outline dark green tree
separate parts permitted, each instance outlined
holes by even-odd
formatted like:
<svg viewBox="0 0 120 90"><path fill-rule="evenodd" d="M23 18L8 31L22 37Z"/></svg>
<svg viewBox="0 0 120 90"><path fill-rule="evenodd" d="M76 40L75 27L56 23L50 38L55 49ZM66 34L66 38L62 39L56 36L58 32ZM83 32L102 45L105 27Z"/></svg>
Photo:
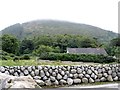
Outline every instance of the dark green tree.
<svg viewBox="0 0 120 90"><path fill-rule="evenodd" d="M19 53L19 42L16 37L6 34L2 36L2 50L6 51L6 52L15 54Z"/></svg>
<svg viewBox="0 0 120 90"><path fill-rule="evenodd" d="M33 41L28 39L24 39L24 41L23 39L20 45L20 53L23 54L27 54L32 53L32 52L34 49L34 45Z"/></svg>

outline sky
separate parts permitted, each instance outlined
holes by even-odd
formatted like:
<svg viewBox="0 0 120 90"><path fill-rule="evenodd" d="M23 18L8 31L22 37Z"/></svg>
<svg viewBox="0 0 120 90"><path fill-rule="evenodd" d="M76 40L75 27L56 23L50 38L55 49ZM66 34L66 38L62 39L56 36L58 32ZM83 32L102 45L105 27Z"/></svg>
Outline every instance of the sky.
<svg viewBox="0 0 120 90"><path fill-rule="evenodd" d="M87 24L99 27L103 29L108 30L115 32L118 32L118 1L120 1L120 0L0 0L0 30L1 30L11 25L18 23L22 23L34 20L49 19L56 20L60 20L73 22Z"/></svg>

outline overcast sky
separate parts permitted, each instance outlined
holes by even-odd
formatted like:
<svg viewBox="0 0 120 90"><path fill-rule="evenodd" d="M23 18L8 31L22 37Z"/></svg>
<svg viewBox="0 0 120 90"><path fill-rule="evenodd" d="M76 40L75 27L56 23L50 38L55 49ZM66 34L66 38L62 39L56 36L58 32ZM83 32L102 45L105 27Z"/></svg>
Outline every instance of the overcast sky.
<svg viewBox="0 0 120 90"><path fill-rule="evenodd" d="M62 20L74 22L87 24L95 26L108 30L116 32L118 32L118 1L120 1L120 0L0 0L0 30L1 30L7 27L16 23L22 23L33 20L42 19L47 19Z"/></svg>

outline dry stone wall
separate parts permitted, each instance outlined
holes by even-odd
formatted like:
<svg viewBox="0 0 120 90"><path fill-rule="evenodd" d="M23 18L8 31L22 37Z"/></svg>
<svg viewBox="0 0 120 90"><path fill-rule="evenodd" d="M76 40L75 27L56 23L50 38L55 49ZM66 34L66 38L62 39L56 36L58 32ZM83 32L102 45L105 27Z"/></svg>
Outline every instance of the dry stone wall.
<svg viewBox="0 0 120 90"><path fill-rule="evenodd" d="M3 73L15 76L24 76L31 75L36 82L41 86L45 86L58 85L71 85L85 83L103 82L108 81L112 82L113 81L120 81L120 65L116 64L117 65L106 65L90 66L78 66L80 65L74 66L10 66L12 67L6 66L0 66L0 72Z"/></svg>

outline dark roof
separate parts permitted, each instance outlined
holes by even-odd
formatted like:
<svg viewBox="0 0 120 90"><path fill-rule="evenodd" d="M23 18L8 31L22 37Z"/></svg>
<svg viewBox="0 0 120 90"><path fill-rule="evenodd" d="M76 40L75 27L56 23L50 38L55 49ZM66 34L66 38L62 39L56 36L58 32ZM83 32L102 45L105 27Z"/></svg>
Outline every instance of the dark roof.
<svg viewBox="0 0 120 90"><path fill-rule="evenodd" d="M74 54L100 54L107 55L107 54L104 48L67 48L67 53Z"/></svg>

